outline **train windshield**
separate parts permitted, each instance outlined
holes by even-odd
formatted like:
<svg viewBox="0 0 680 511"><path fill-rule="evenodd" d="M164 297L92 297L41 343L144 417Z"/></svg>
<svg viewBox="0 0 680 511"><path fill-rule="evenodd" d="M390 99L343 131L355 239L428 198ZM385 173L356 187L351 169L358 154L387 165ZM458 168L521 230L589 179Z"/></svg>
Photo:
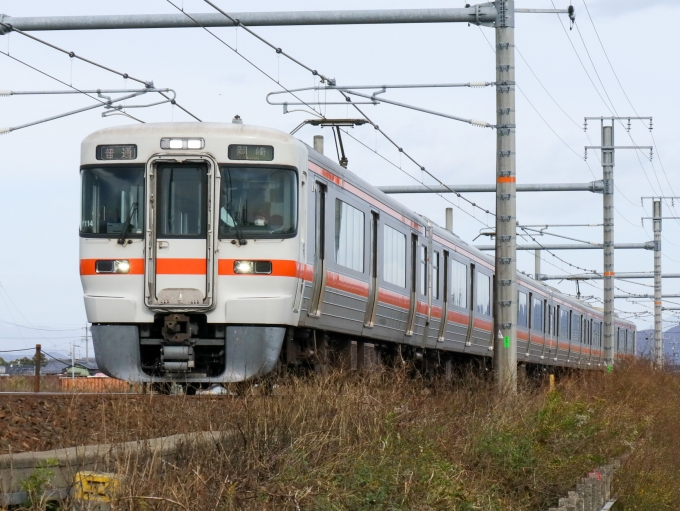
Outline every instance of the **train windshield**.
<svg viewBox="0 0 680 511"><path fill-rule="evenodd" d="M219 238L257 239L294 237L297 230L297 172L289 168L258 167L221 167Z"/></svg>
<svg viewBox="0 0 680 511"><path fill-rule="evenodd" d="M128 166L122 167L107 166L95 168L85 168L81 170L82 192L82 204L80 233L87 236L102 237L116 237L122 234L125 228L127 238L141 238L143 234L144 214L144 168Z"/></svg>

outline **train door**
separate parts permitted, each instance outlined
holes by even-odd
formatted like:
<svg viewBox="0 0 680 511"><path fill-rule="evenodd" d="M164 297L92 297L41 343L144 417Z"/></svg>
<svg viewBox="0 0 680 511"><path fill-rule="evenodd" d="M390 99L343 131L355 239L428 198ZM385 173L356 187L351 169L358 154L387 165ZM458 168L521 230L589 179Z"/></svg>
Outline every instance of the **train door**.
<svg viewBox="0 0 680 511"><path fill-rule="evenodd" d="M411 268L410 277L410 305L406 331L406 336L412 336L414 332L416 318L417 304L417 288L418 280L417 276L418 262L418 234L411 234L411 255L410 264Z"/></svg>
<svg viewBox="0 0 680 511"><path fill-rule="evenodd" d="M150 160L147 170L147 206L148 216L146 238L146 276L147 280L146 301L148 306L171 310L199 310L213 307L213 280L215 233L214 225L215 181L219 180L216 163L210 158L192 156L191 160L160 157Z"/></svg>
<svg viewBox="0 0 680 511"><path fill-rule="evenodd" d="M327 190L325 185L317 181L315 188L315 227L314 266L313 285L311 298L308 313L312 317L320 317L327 277L326 246L326 200Z"/></svg>
<svg viewBox="0 0 680 511"><path fill-rule="evenodd" d="M470 267L469 293L470 297L468 306L469 310L468 325L465 344L469 348L472 344L472 336L474 327L476 295L475 287L476 281L476 265L471 262Z"/></svg>
<svg viewBox="0 0 680 511"><path fill-rule="evenodd" d="M448 306L450 290L449 280L450 282L449 269L450 264L449 259L449 252L444 249L442 258L443 268L443 274L441 296L442 304L440 322L438 334L437 336L438 342L442 342L445 340L446 332L446 327L448 319Z"/></svg>
<svg viewBox="0 0 680 511"><path fill-rule="evenodd" d="M373 328L377 309L379 288L378 279L378 266L379 256L378 252L379 240L379 212L372 210L371 215L370 240L369 277L369 293L367 305L365 313L364 324L365 328Z"/></svg>

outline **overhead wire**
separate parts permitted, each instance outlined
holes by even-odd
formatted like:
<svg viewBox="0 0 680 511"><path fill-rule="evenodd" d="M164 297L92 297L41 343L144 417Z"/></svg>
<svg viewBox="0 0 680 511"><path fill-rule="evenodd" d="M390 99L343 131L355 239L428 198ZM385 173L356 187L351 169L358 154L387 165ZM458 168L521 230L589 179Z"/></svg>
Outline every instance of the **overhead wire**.
<svg viewBox="0 0 680 511"><path fill-rule="evenodd" d="M135 81L142 84L148 88L152 86L153 82L139 79L126 73L115 70L109 67L76 54L75 52L66 50L46 41L14 27L10 24L0 22L0 24L12 31L49 47L67 55L72 59L75 58L94 66L122 77L127 80L128 79ZM196 116L173 99L172 99L162 92L157 92L163 97L192 117L201 123L201 119Z"/></svg>
<svg viewBox="0 0 680 511"><path fill-rule="evenodd" d="M39 69L16 57L5 52L0 50L0 53L21 64L47 77L72 89L104 105L107 103L107 102L97 97L87 93L65 82L46 72ZM132 119L141 123L145 123L146 122L126 112L121 111L120 113Z"/></svg>
<svg viewBox="0 0 680 511"><path fill-rule="evenodd" d="M641 117L633 104L616 72L603 43L585 0L583 0L583 3L594 31L604 55L617 82L622 92L628 103L637 117ZM671 191L674 196L676 195L662 161L660 153L654 137L653 131L650 130L650 134L652 139L654 150L662 169L662 171ZM675 211L675 207L671 204L671 208ZM641 119L638 120L647 127ZM676 219L676 222L680 223L680 219Z"/></svg>
<svg viewBox="0 0 680 511"><path fill-rule="evenodd" d="M446 185L431 172L418 162L389 136L360 109L353 103L348 95L339 90L349 105L353 106L372 126L402 154L408 159L418 166L421 171L427 174L441 185L446 187L452 193L456 193L457 196L467 202L473 207L477 208L488 215L496 216L488 209L480 206L466 198ZM165 0L171 5L190 19L197 25L234 52L256 69L287 92L317 113L321 115L319 111L300 98L249 59L243 55L221 38L208 29L190 15L177 6L170 0ZM212 2L208 0L203 0L214 8L237 26L244 28L249 33L277 52L277 54L284 55L293 62L299 65L328 84L334 81L284 52L278 47L271 43L248 28L222 10ZM445 199L453 205L455 204Z"/></svg>
<svg viewBox="0 0 680 511"><path fill-rule="evenodd" d="M571 39L563 23L562 19L558 16L559 22L577 58L593 87L600 98L613 117L619 117L612 103L611 108L610 106L601 94L599 89L592 78ZM579 29L578 24L574 23L577 27L577 31L583 43L591 63L599 80L599 75L585 43ZM655 188L648 176L643 164L639 159L638 150L635 151L644 174L653 192L656 193ZM636 145L632 135L626 130L626 132L631 139L632 142ZM608 99L609 97L604 86L600 80L603 89ZM621 120L617 118L617 121L625 128ZM554 1L550 0L554 8L555 6Z"/></svg>
<svg viewBox="0 0 680 511"><path fill-rule="evenodd" d="M543 121L551 130L565 145L572 152L583 161L583 158L564 141L550 125L540 113L522 90L519 84L515 84L517 88L527 100L528 102ZM542 248L544 250L555 258L573 268L590 273L597 273L596 271L583 268L573 264L556 255L552 251ZM495 53L495 49L480 27L480 32L493 52ZM528 236L541 247L544 247L533 236L523 229ZM547 91L532 69L531 71L537 79L543 88ZM574 122L562 108L560 107L564 114L573 122ZM554 99L551 94L547 94L558 104ZM597 287L590 283L586 281L590 286ZM526 62L526 60L522 55L522 59ZM591 169L591 173L595 178L595 176Z"/></svg>
<svg viewBox="0 0 680 511"><path fill-rule="evenodd" d="M166 0L169 4L179 11L196 24L196 26L202 29L237 55L274 83L290 94L301 102L306 106L314 111L316 115L323 117L319 110L309 104L283 85L276 79L240 52L239 52L237 48L232 46L212 31L205 27L201 23L170 0ZM252 35L254 31L248 30ZM271 47L275 47L269 43L267 43Z"/></svg>
<svg viewBox="0 0 680 511"><path fill-rule="evenodd" d="M577 127L579 131L583 131L583 127L576 122L564 109L549 91L540 79L520 50L516 44L515 49L531 73L546 93L568 120ZM548 123L529 100L525 93L520 89L523 95L539 116L568 148L572 152L582 161L585 163L593 178L597 179L587 159L585 159L562 139ZM615 185L616 189L624 199L634 206L641 207L632 201ZM587 131L584 132L590 146L595 145L592 141ZM617 210L622 217L632 225L639 227L631 222ZM596 151L596 156L599 162L600 156ZM487 44L491 45L487 38Z"/></svg>
<svg viewBox="0 0 680 511"><path fill-rule="evenodd" d="M443 194L436 192L422 181L406 171L400 166L393 162L383 155L352 135L345 128L340 130L361 145L378 156L385 161L405 174L412 179L422 184L432 193L434 193L461 211L486 227L490 227L487 223L483 222L472 214L462 208L458 205L446 198ZM464 200L468 200L466 198L459 195Z"/></svg>

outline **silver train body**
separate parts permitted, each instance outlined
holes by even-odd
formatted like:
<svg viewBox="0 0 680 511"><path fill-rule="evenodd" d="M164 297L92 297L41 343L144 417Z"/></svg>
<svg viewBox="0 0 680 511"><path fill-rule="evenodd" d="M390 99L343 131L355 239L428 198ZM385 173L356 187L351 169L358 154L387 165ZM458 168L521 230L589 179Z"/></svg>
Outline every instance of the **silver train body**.
<svg viewBox="0 0 680 511"><path fill-rule="evenodd" d="M196 123L164 123L114 127L95 132L81 143L82 213L80 232L80 272L98 367L111 376L132 382L183 382L199 384L242 381L271 372L281 362L298 363L313 355L320 337L342 339L346 346L377 351L397 348L419 355L492 357L494 260L403 205L288 134L271 129L238 124ZM603 364L603 313L523 275L518 275L518 360L528 364L595 368ZM616 318L616 358L634 354L635 325Z"/></svg>

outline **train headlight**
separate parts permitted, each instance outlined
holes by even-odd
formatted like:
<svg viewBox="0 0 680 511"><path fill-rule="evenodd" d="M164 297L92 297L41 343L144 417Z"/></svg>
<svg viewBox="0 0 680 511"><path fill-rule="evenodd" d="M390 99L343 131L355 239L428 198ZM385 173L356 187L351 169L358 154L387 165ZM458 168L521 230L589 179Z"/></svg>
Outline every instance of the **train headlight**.
<svg viewBox="0 0 680 511"><path fill-rule="evenodd" d="M205 142L203 138L171 138L167 137L162 139L160 144L162 149L203 149L205 146Z"/></svg>
<svg viewBox="0 0 680 511"><path fill-rule="evenodd" d="M234 262L234 274L272 274L272 265L271 261L252 261L238 260Z"/></svg>
<svg viewBox="0 0 680 511"><path fill-rule="evenodd" d="M253 261L234 261L234 274L250 274L254 273L255 268L253 267L255 266Z"/></svg>
<svg viewBox="0 0 680 511"><path fill-rule="evenodd" d="M95 272L98 274L106 273L113 274L128 274L130 271L130 264L129 260L97 260L95 263Z"/></svg>

